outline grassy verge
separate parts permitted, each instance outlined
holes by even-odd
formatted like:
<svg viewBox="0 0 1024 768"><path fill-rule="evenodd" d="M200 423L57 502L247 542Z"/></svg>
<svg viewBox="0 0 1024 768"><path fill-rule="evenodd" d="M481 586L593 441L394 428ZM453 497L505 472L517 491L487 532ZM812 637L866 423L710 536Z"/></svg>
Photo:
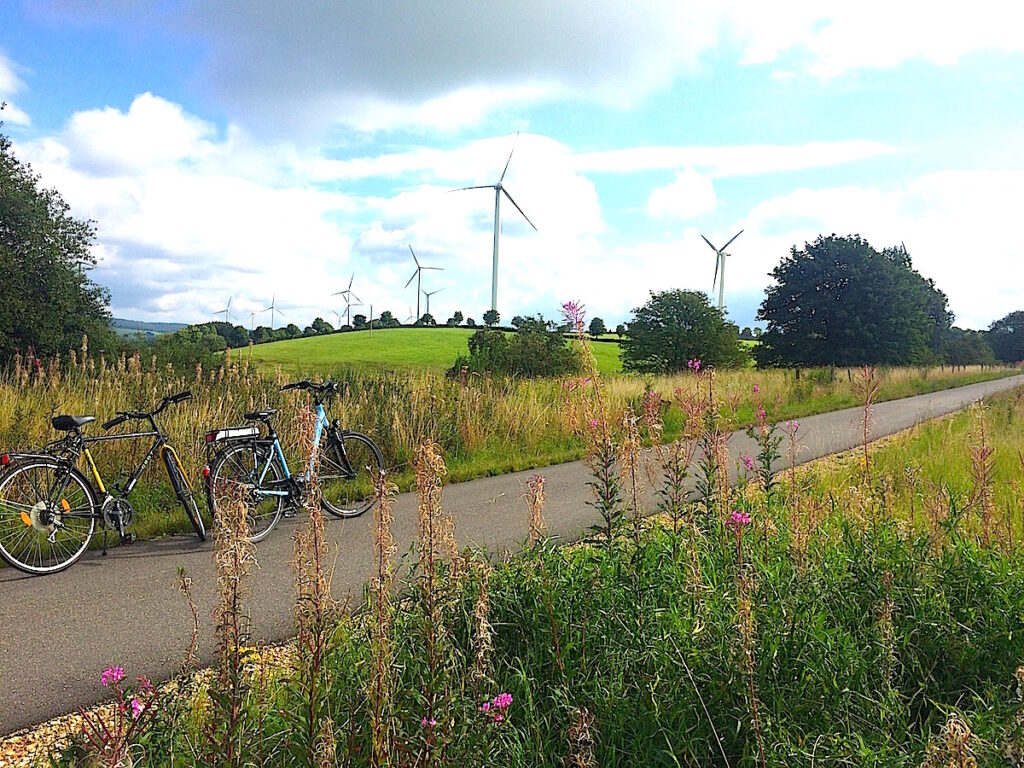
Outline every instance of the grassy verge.
<svg viewBox="0 0 1024 768"><path fill-rule="evenodd" d="M380 446L401 487L408 488L412 478L408 465L417 446L428 438L438 442L445 454L453 480L459 481L582 458L585 448L574 427L580 417L561 381L506 381L474 376L464 384L429 371L383 372L345 368L326 371L345 383L344 393L330 408L345 426L369 433ZM120 409L149 408L164 394L191 388L195 399L168 409L160 418L196 487L200 487L200 471L206 460L203 436L208 429L242 423L246 410L268 407L281 409L276 424L290 462L301 467L296 420L300 399L293 393L281 393L278 386L294 378L280 370L271 375L250 366L247 356L231 355L228 367L181 376L132 359L112 361L88 357L74 362L0 374L0 449L11 450L40 445L56 436L48 425L51 413L88 413L102 421ZM804 371L799 381L791 370L742 370L717 372L714 385L723 418L734 428L743 428L755 419L755 383L774 420L783 420L856 405L855 386L843 372ZM159 462L152 462L131 500L136 512L135 532L143 539L191 529L173 498ZM1016 371L1001 369L956 371L912 368L882 371L879 399L897 398L1011 375ZM637 406L648 389L656 390L668 404L676 390L689 393L698 385L693 375L644 378L619 374L605 378L609 408L616 414ZM143 456L145 444L119 441L96 448L97 462L108 486L126 477ZM667 440L678 434L683 413L674 404L664 413Z"/></svg>
<svg viewBox="0 0 1024 768"><path fill-rule="evenodd" d="M1018 446L1024 442L1024 389L990 399L988 407L918 428L871 450L867 474L858 452L776 477L781 486L752 479L723 497L687 505L677 525L665 519L619 525L612 538L562 547L541 539L505 561L448 549L438 483L440 470L431 448L420 454L420 533L410 585L397 593L369 588L365 613L334 616L322 647L301 639L282 665L251 661L226 675L224 666L170 701L136 746L137 766L194 766L222 758L228 743L238 764L315 765L760 766L872 765L896 768L1017 764L1024 753L1024 707L1018 694L1024 657L1024 558ZM378 552L390 552L384 517L378 519ZM388 587L391 573L378 565L375 582ZM224 731L222 713L231 712L235 731ZM306 723L318 697L316 728Z"/></svg>

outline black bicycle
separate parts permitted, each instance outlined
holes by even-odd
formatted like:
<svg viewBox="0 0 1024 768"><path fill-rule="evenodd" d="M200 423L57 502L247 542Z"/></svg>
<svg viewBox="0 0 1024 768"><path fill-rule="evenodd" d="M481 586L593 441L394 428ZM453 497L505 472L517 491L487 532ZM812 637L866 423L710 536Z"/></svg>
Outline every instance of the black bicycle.
<svg viewBox="0 0 1024 768"><path fill-rule="evenodd" d="M0 555L15 568L34 575L54 573L70 566L86 551L98 521L104 528L104 554L107 531L117 531L122 544L134 542L134 534L125 531L133 519L134 511L127 499L153 457L160 452L171 485L200 540L205 540L205 527L186 474L177 455L155 417L170 405L191 399L192 393L186 391L163 398L153 410L120 412L101 427L109 430L127 421L149 421L150 430L101 436L85 436L81 428L95 420L93 416L60 415L51 419L54 429L68 433L65 437L48 444L37 453L0 454L0 466L7 468L0 477ZM153 437L153 443L135 471L122 486L106 487L88 446L95 443ZM96 486L77 467L82 456Z"/></svg>
<svg viewBox="0 0 1024 768"><path fill-rule="evenodd" d="M336 517L347 518L361 515L373 507L375 500L374 480L383 466L383 455L370 436L341 428L338 420L329 420L324 406L339 392L339 385L331 380L318 384L307 379L282 386L282 390L303 390L312 393L315 405L315 433L307 468L300 474L291 474L271 419L277 409L261 410L245 414L246 421L263 423L267 434L261 437L258 425L250 425L212 430L206 434L206 443L216 451L204 471L210 509L215 510L227 502L242 502L246 508L252 542L262 540L277 523L281 516L297 509L304 503L310 479L316 473L324 509Z"/></svg>

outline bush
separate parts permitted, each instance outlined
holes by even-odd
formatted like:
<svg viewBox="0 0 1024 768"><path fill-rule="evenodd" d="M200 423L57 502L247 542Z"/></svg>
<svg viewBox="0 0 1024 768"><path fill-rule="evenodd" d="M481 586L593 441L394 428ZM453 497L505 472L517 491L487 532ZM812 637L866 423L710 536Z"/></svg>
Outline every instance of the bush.
<svg viewBox="0 0 1024 768"><path fill-rule="evenodd" d="M557 376L578 371L580 364L576 354L567 346L561 333L549 322L539 317L522 319L516 334L511 334L488 328L477 331L469 340L469 357L459 356L450 371L451 375L459 375L463 369L477 373L490 373L495 375L525 377Z"/></svg>

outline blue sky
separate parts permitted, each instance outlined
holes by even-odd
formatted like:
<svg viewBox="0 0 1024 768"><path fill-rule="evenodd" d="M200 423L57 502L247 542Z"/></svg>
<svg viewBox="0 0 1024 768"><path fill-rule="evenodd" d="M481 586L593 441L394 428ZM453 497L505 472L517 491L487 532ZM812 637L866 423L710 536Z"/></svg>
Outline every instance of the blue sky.
<svg viewBox="0 0 1024 768"><path fill-rule="evenodd" d="M338 296L355 272L354 291L364 302L404 318L415 304L409 244L426 263L445 268L425 275L434 315L442 320L458 309L479 320L489 301L494 197L487 189L449 194L451 188L495 182L519 133L505 185L540 230L532 230L504 204L498 305L503 317L540 312L552 318L563 300L576 299L614 325L655 290L679 287L710 291L715 258L699 234L719 244L742 228L728 262L725 297L732 320L751 325L772 268L794 246L823 233L859 233L879 248L903 241L919 270L946 291L959 325L979 328L1024 304L1015 229L1023 180L1024 12L1005 2L931 3L929 11L872 1L832 10L822 3L534 2L248 2L13 0L0 5L0 99L9 102L1 117L18 153L83 216L97 221L97 280L110 287L114 314L138 319L202 321L231 301L241 323L275 299L286 319L302 324L344 309Z"/></svg>

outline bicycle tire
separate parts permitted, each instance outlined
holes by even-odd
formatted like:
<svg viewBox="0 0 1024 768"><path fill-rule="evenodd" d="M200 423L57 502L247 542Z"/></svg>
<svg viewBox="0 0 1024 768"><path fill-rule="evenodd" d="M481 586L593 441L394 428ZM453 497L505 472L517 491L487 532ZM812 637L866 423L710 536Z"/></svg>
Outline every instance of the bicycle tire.
<svg viewBox="0 0 1024 768"><path fill-rule="evenodd" d="M260 497L255 493L258 487L283 487L284 477L277 457L271 453L269 470L262 486L258 484L258 476L267 458L268 450L262 450L255 444L248 443L228 446L212 461L208 487L211 510L215 516L219 501L228 502L234 494L240 492L241 500L246 506L250 532L249 541L256 543L265 538L278 522L283 512L285 496L268 496Z"/></svg>
<svg viewBox="0 0 1024 768"><path fill-rule="evenodd" d="M319 477L323 506L333 516L343 519L358 517L374 507L376 501L374 480L383 467L383 456L379 448L369 436L358 432L342 432L339 440L335 434L329 434L322 442L319 464Z"/></svg>
<svg viewBox="0 0 1024 768"><path fill-rule="evenodd" d="M95 530L97 511L96 495L87 479L75 468L69 468L67 481L57 494L52 493L58 483L58 470L66 470L56 458L37 456L10 466L0 479L0 556L14 568L32 575L52 574L68 568L82 556L88 547ZM60 495L59 506L65 510L64 514L56 513L61 525L52 545L47 538L55 529L39 522L37 514L58 503L50 495ZM68 526L63 515L70 515L71 521L81 521L82 525Z"/></svg>
<svg viewBox="0 0 1024 768"><path fill-rule="evenodd" d="M190 487L185 476L184 471L172 450L166 448L162 453L166 470L173 489L195 532L200 541L205 541L206 537L205 525Z"/></svg>

